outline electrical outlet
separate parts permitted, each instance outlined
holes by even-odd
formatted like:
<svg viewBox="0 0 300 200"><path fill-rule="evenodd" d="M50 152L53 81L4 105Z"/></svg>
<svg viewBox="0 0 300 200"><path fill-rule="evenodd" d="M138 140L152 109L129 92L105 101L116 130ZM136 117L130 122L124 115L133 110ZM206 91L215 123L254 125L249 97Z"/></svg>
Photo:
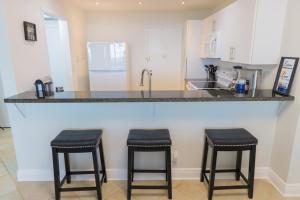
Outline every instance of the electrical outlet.
<svg viewBox="0 0 300 200"><path fill-rule="evenodd" d="M178 159L178 152L179 151L175 150L174 149L172 157L172 161L175 165L177 163Z"/></svg>
<svg viewBox="0 0 300 200"><path fill-rule="evenodd" d="M236 54L236 48L232 46L231 48L230 46L230 51L229 60L231 61L235 60Z"/></svg>

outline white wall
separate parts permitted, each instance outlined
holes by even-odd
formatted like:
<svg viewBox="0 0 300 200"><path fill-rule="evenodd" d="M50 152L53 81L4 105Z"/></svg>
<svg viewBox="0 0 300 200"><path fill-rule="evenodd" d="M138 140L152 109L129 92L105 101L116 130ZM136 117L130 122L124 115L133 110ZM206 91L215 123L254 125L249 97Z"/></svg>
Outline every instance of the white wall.
<svg viewBox="0 0 300 200"><path fill-rule="evenodd" d="M49 58L50 67L51 75L54 84L54 88L63 86L65 91L74 91L73 82L73 70L71 62L70 48L69 41L69 36L68 25L66 21L62 20L49 19L45 21L45 26L47 43Z"/></svg>
<svg viewBox="0 0 300 200"><path fill-rule="evenodd" d="M0 62L0 97L1 95L0 102L1 100L0 107L0 126L10 126L9 121L6 105L4 105L3 100L3 98L15 94L16 90L15 86L14 73L12 67L12 63L10 55L10 48L8 42L8 36L5 30L5 22L3 12L4 14L4 2L0 0L0 53L1 57Z"/></svg>
<svg viewBox="0 0 300 200"><path fill-rule="evenodd" d="M69 27L70 39L71 53L72 57L73 77L74 85L76 90L89 90L89 79L87 67L87 62L86 39L86 29L85 16L85 12L75 6L67 0L64 0L63 3L64 11Z"/></svg>
<svg viewBox="0 0 300 200"><path fill-rule="evenodd" d="M15 76L17 91L20 92L33 89L33 82L38 78L51 75L47 50L46 36L44 28L43 13L45 12L51 15L67 20L69 25L71 52L73 72L73 81L76 90L89 90L89 84L86 49L86 34L90 33L90 29L86 27L86 20L91 21L87 24L96 25L94 34L101 33L96 36L89 34L89 40L95 39L96 40L112 40L119 39L127 41L132 45L131 51L133 59L132 64L133 67L132 72L133 76L132 83L137 89L141 70L145 63L144 56L138 56L141 54L145 55L144 51L147 46L145 28L160 28L169 25L181 29L187 19L197 19L202 18L208 14L208 10L197 12L160 12L156 13L148 12L107 12L101 13L95 12L91 14L86 13L75 6L67 0L62 1L56 0L32 0L26 1L8 0L4 0L5 15L6 25L5 30L9 38L9 44L11 48L11 54ZM23 20L27 20L36 24L37 28L38 42L30 42L24 41L23 30L22 24ZM174 84L171 77L164 75L173 70L161 67L164 71L163 73L157 72L156 75L165 76L160 79L170 80L166 87L172 88ZM177 61L173 60L172 66L178 65L177 69L183 65L177 55L176 57ZM157 86L162 85L158 81L154 81ZM181 68L177 70L177 74L181 73ZM179 48L178 52L181 53L181 49ZM142 24L144 28L139 28ZM171 60L173 55L169 55Z"/></svg>
<svg viewBox="0 0 300 200"><path fill-rule="evenodd" d="M17 91L20 92L33 89L34 80L50 74L46 42L45 37L45 33L43 27L43 17L41 8L43 8L45 1L29 0L31 1L6 0L4 4L6 25L5 30L8 34L11 51L12 62L15 76ZM28 42L24 40L23 21L27 21L35 23L37 26L37 34L38 42ZM49 9L53 9L50 6Z"/></svg>
<svg viewBox="0 0 300 200"><path fill-rule="evenodd" d="M78 72L81 67L81 62L79 58L84 57L80 55L84 52L78 46L77 42L85 39L81 37L80 32L83 28L74 24L81 24L78 22L82 21L81 16L73 6L66 5L64 1L54 0L30 0L26 1L12 0L3 0L3 17L4 23L2 28L8 38L7 42L10 48L9 56L11 59L14 75L17 92L20 92L33 89L33 83L38 78L51 75L49 64L45 31L43 16L44 12L48 13L55 16L72 21L72 27L69 31L80 30L72 34L70 40L74 45L72 47L72 57L73 63ZM37 26L37 34L38 42L29 42L24 40L23 21L27 21L35 23Z"/></svg>
<svg viewBox="0 0 300 200"><path fill-rule="evenodd" d="M136 90L142 89L139 86L140 76L142 69L145 68L145 57L149 56L149 54L156 58L149 63L153 69L153 89L180 89L182 80L180 75L182 71L183 63L181 56L183 52L181 50L182 44L182 36L184 29L186 19L200 19L207 15L207 11L203 11L201 12L90 12L86 13L87 35L87 41L125 41L128 45L130 49L131 76L131 89ZM160 35L166 34L167 35L158 37L156 42L154 38L154 34L160 32ZM153 43L161 48L157 49L153 49ZM158 55L160 53L163 55Z"/></svg>
<svg viewBox="0 0 300 200"><path fill-rule="evenodd" d="M0 127L10 127L10 125L8 115L7 109L6 105L7 106L4 102L4 94L2 78L0 75Z"/></svg>
<svg viewBox="0 0 300 200"><path fill-rule="evenodd" d="M298 69L293 86L291 94L297 97L294 102L285 106L279 116L277 123L275 143L273 149L271 167L275 173L279 175L281 179L288 183L300 183L300 175L299 171L300 167L300 162L299 158L300 154L299 148L300 132L300 116L299 118L300 110L300 100L298 97L300 94L299 87L300 89L300 71L298 67ZM297 25L300 17L300 1L296 0L289 0L288 5L287 14L285 22L285 29L283 38L282 43L282 56L289 56L300 57L300 50L299 46L300 42L300 26Z"/></svg>

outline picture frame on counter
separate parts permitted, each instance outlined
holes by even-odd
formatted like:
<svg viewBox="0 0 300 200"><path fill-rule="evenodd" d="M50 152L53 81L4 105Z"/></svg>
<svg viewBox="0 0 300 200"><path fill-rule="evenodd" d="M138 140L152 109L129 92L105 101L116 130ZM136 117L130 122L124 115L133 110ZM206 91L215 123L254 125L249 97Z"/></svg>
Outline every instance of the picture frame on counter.
<svg viewBox="0 0 300 200"><path fill-rule="evenodd" d="M30 41L37 41L37 37L36 26L34 23L26 22L28 21L23 21L24 32L25 40Z"/></svg>
<svg viewBox="0 0 300 200"><path fill-rule="evenodd" d="M295 57L282 57L280 63L276 78L275 83L273 88L273 92L280 95L287 96L291 93L290 92L293 82L294 78L297 68L299 62L299 58Z"/></svg>

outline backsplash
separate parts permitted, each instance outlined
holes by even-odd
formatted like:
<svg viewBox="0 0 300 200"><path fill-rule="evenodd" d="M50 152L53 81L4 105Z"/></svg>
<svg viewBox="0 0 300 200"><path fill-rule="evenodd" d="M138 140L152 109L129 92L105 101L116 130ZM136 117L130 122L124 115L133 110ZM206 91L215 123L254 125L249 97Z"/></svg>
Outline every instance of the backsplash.
<svg viewBox="0 0 300 200"><path fill-rule="evenodd" d="M278 67L278 65L250 65L238 63L227 62L221 61L218 59L204 59L203 62L204 65L211 64L219 66L219 69L217 73L217 76L221 82L222 83L226 85L228 81L232 80L233 76L233 67L236 66L241 66L245 69L249 69L249 71L243 70L241 73L241 77L245 79L251 80L252 79L253 71L250 70L259 69L263 71L261 71L261 75L259 78L258 88L265 89L272 89L275 79Z"/></svg>

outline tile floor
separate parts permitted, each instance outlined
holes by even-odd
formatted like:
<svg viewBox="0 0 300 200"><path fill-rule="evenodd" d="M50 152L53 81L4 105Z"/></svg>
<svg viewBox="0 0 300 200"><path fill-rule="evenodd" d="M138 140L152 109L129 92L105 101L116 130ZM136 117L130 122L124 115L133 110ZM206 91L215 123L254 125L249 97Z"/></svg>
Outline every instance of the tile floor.
<svg viewBox="0 0 300 200"><path fill-rule="evenodd" d="M0 200L49 200L54 199L53 182L16 182L16 169L17 169L12 139L11 134L9 129L0 132ZM206 192L207 194L206 186L198 181L174 181L173 186L173 200L207 200ZM275 188L265 180L257 180L255 184L255 189L254 200L300 200L300 198L283 198ZM110 181L103 186L103 200L126 200L126 181ZM165 191L134 191L133 194L132 200L167 200L166 193ZM248 199L245 191L216 191L214 197L215 200L241 200ZM96 199L96 192L90 191L92 192L82 192L62 193L62 200L91 200ZM80 184L86 186L93 185L93 182L74 182L72 186ZM216 182L219 184L230 184L230 181L221 181Z"/></svg>

